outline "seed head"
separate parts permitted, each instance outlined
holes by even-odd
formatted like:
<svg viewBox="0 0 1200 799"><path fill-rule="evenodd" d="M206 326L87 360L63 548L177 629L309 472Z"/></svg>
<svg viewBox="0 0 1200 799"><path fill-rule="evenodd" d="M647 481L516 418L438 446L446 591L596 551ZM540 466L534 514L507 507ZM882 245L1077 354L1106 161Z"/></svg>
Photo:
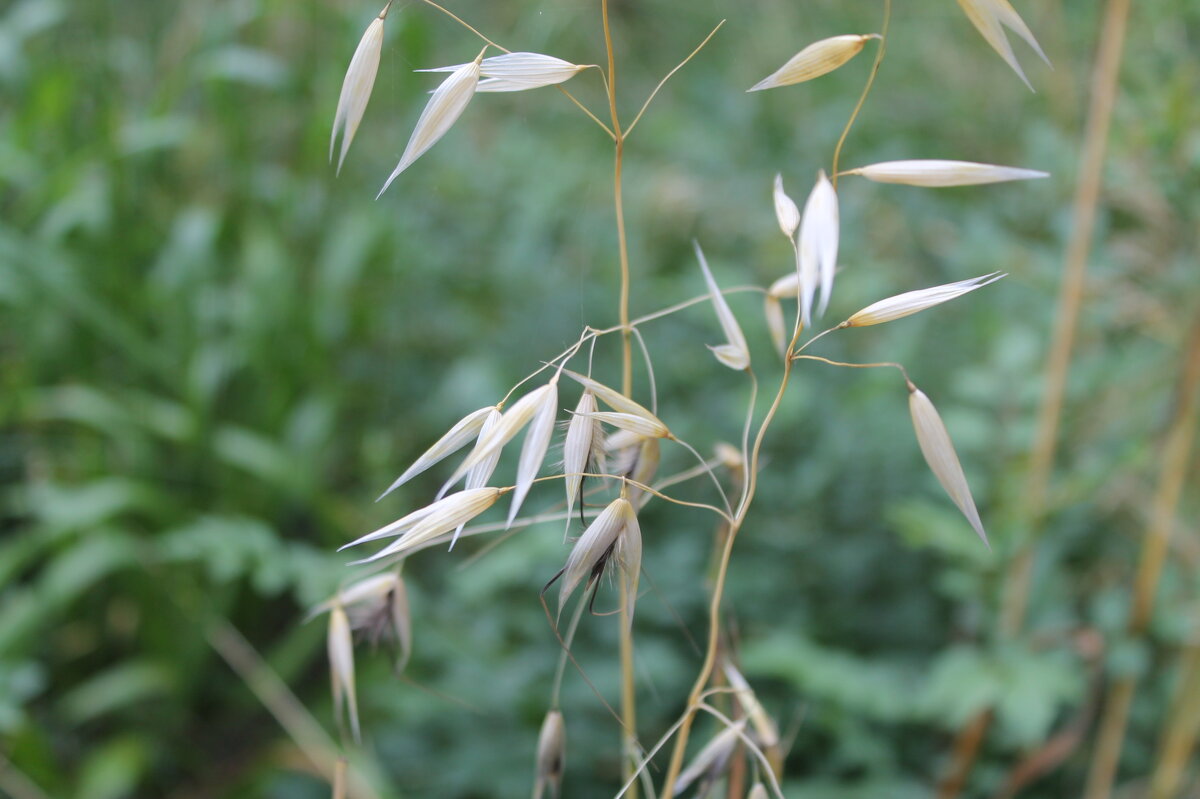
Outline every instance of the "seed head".
<svg viewBox="0 0 1200 799"><path fill-rule="evenodd" d="M964 474L947 430L934 406L925 394L910 383L909 405L916 436L923 455L937 479L989 549L989 543Z"/></svg>
<svg viewBox="0 0 1200 799"><path fill-rule="evenodd" d="M948 301L1005 277L1005 273L995 272L965 280L896 295L877 302L853 314L843 325L847 327L876 325L908 316Z"/></svg>
<svg viewBox="0 0 1200 799"><path fill-rule="evenodd" d="M821 291L821 300L817 314L823 314L827 306L831 295L839 245L839 215L837 194L822 169L806 203L800 228L797 252L801 303L802 322L806 328L811 326L811 307L819 283Z"/></svg>
<svg viewBox="0 0 1200 799"><path fill-rule="evenodd" d="M337 170L338 174L367 107L377 74L380 61L384 36L384 22L390 7L390 1L369 25L362 37L346 72L340 94L331 135L329 157L332 162L335 142L340 131L343 138L338 161Z"/></svg>
<svg viewBox="0 0 1200 799"><path fill-rule="evenodd" d="M944 160L904 160L900 161L883 162L849 170L843 174L859 175L875 182L899 184L923 187L950 187L987 184L1007 181L1046 178L1050 173L1035 170L962 161Z"/></svg>
<svg viewBox="0 0 1200 799"><path fill-rule="evenodd" d="M1033 88L1016 58L1001 25L1007 26L1015 32L1049 65L1051 64L1030 30L1016 11L1007 0L957 0L971 22L990 45L1018 75L1032 92Z"/></svg>
<svg viewBox="0 0 1200 799"><path fill-rule="evenodd" d="M867 40L880 37L876 34L868 35L841 35L818 41L808 46L795 55L778 70L748 90L750 92L790 85L806 81L831 72L847 62L861 51Z"/></svg>
<svg viewBox="0 0 1200 799"><path fill-rule="evenodd" d="M703 273L713 306L717 314L718 320L726 337L726 343L718 346L708 347L721 363L734 370L741 371L750 368L750 356L746 341L738 323L713 277L698 242L694 242L695 251Z"/></svg>
<svg viewBox="0 0 1200 799"><path fill-rule="evenodd" d="M565 726L562 713L554 708L547 713L539 734L536 758L534 799L540 799L546 790L551 799L557 799L560 795L562 777L565 769L565 751L566 739Z"/></svg>

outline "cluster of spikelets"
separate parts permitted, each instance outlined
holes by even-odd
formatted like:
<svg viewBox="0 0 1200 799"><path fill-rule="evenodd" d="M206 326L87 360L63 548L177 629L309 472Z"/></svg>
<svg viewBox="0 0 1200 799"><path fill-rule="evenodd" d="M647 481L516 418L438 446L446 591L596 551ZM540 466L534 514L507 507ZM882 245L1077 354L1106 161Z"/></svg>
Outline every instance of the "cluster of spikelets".
<svg viewBox="0 0 1200 799"><path fill-rule="evenodd" d="M629 624L637 601L642 552L641 507L682 478L674 476L655 483L663 440L685 447L701 464L686 475L711 475L724 506L701 505L732 524L734 512L712 469L722 463L742 482L751 463L747 446L718 445L717 458L707 461L674 435L659 416L655 396L648 407L590 376L566 368L585 346L612 332L587 328L579 341L519 383L505 399L464 416L397 478L385 495L470 445L470 450L449 475L432 502L342 547L388 542L358 562L392 569L350 584L314 611L329 613L329 653L336 710L346 707L355 739L359 733L354 681L353 636L359 630L374 641L386 636L397 640L401 669L411 650L411 629L400 565L414 552L443 543L452 549L459 537L552 519L567 520L568 530L577 510L586 525L547 587L559 582L558 612L581 586L594 593L606 572L619 574ZM802 208L786 193L781 174L774 179L773 200L777 223L794 250L794 269L763 290L765 325L781 358L788 363L815 357L801 353L811 342L837 329L884 324L928 309L1001 279L1001 272L900 294L872 303L798 347L799 337L830 305L836 275L840 233L837 178L856 175L871 181L923 187L965 186L1044 177L1045 172L966 161L917 159L877 163L818 177ZM491 41L471 62L421 71L448 74L431 95L384 190L453 126L476 93L521 91L562 84L589 67L544 54L508 51L486 58ZM699 706L723 722L720 730L680 772L671 790L676 795L695 785L702 796L721 776L740 745L761 761L760 774L780 796L771 759L780 757L777 728L733 663L722 657L723 690L735 696L742 717L730 720L706 703ZM949 435L932 402L905 375L911 418L920 450L941 485L985 544L987 537ZM339 170L364 114L379 66L390 1L363 35L345 76L330 143L330 159L340 134ZM833 36L807 46L749 91L782 88L819 77L847 63L880 34ZM1045 57L1033 36L1007 0L958 0L971 22L1028 85L1001 27L1008 26ZM694 251L725 341L709 347L719 363L736 371L750 371L750 350L741 328L697 243ZM567 751L563 713L555 706L547 714L539 737L534 796L558 795ZM564 377L579 387L579 399L564 421L561 472L542 475L560 415L560 383ZM523 517L519 513L536 482L562 480L564 500L554 513ZM513 482L497 484L493 478L503 452L524 431ZM512 494L504 524L469 526L507 494ZM520 387L546 373L549 380L509 402ZM789 328L782 303L797 301L796 320ZM757 781L747 795L754 799L769 796L765 783ZM598 492L608 492L604 507L584 501ZM630 784L646 767L657 746L642 761ZM585 478L600 483L584 491Z"/></svg>

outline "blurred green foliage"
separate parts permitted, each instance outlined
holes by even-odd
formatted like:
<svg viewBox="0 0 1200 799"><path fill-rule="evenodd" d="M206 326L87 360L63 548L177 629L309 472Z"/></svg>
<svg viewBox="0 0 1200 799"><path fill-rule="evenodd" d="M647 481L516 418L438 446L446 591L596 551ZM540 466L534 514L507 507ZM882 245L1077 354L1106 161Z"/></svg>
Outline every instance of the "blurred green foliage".
<svg viewBox="0 0 1200 799"><path fill-rule="evenodd" d="M590 324L615 323L616 253L611 210L611 154L604 137L554 91L476 98L454 131L375 202L433 82L412 69L464 61L478 41L430 8L412 2L393 12L377 90L340 179L327 164L327 138L344 69L374 6L342 0L196 0L187 3L15 0L0 9L0 683L1 792L26 797L321 797L329 790L244 680L213 649L213 631L233 625L334 738L321 624L300 622L348 573L335 547L427 500L441 476L426 476L375 506L377 492L462 413L491 402ZM994 705L998 719L966 795L990 796L1016 761L1096 702L1095 664L1079 651L1079 635L1100 632L1107 668L1142 674L1121 773L1132 778L1149 771L1182 643L1197 622L1196 529L1180 529L1148 639L1123 639L1128 589L1189 318L1195 317L1200 143L1200 8L1186 2L1147 5L1133 19L1105 177L1107 188L1048 519L1037 555L1029 635L1003 642L995 631L1005 563L1028 533L1016 522L1065 237L1099 9L1090 4L1021 4L1055 66L1051 73L1020 52L1039 94L1029 94L947 0L898 5L887 60L845 153L847 166L900 157L960 158L1049 169L1052 181L933 192L844 181L842 264L833 316L897 292L1001 269L1011 277L952 305L890 326L831 337L820 353L845 360L900 360L944 413L996 547L984 552L921 463L896 375L805 365L775 427L760 500L735 554L728 595L746 673L795 740L788 762L788 795L836 798L929 796L956 730L979 709ZM812 84L753 96L742 91L814 38L878 28L879 3L765 0L752 6L658 1L613 3L625 115L723 16L730 22L668 86L631 139L626 166L636 314L701 293L689 239L701 240L723 284L766 284L791 268L770 207L770 178L780 170L798 198L827 159L869 69L869 55ZM359 681L368 752L358 764L381 796L524 796L558 647L536 598L564 555L559 527L524 532L478 561L479 539L409 564L417 650L404 680L394 679L387 656L359 649ZM642 733L650 741L676 716L699 661L686 636L703 636L710 521L657 507L643 519L652 592L641 601L637 623ZM738 437L746 388L701 346L719 336L708 308L646 326L665 419L703 447ZM505 45L591 63L603 61L597 2L463 2L452 7ZM618 779L617 726L585 681L567 674L568 796L610 796ZM613 623L585 623L576 657L608 702L618 694ZM1026 797L1077 793L1088 758L1087 741ZM733 297L760 365L773 362L755 297ZM600 81L588 72L574 81L584 102L603 109ZM1197 518L1194 472L1182 518ZM688 462L669 452L663 473Z"/></svg>

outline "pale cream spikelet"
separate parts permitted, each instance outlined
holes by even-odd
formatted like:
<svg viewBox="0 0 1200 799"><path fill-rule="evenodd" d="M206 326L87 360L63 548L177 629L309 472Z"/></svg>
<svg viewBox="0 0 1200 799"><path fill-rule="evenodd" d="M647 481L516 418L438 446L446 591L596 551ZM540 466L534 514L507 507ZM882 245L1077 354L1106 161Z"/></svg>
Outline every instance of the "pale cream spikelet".
<svg viewBox="0 0 1200 799"><path fill-rule="evenodd" d="M528 90L563 83L589 67L585 65L577 65L553 56L528 52L514 52L483 59L480 65L480 79L475 92L507 92ZM454 72L466 64L417 71L426 72Z"/></svg>
<svg viewBox="0 0 1200 799"><path fill-rule="evenodd" d="M810 80L833 71L847 62L860 52L868 40L881 37L877 34L867 35L844 35L827 38L809 45L790 59L778 70L749 89L750 92L796 84Z"/></svg>
<svg viewBox="0 0 1200 799"><path fill-rule="evenodd" d="M822 289L818 314L823 314L831 296L839 244L839 214L837 193L822 169L806 203L800 227L797 251L801 304L802 322L806 328L811 326L813 300L818 286Z"/></svg>
<svg viewBox="0 0 1200 799"><path fill-rule="evenodd" d="M574 591L585 579L590 584L611 555L616 554L618 558L618 566L623 569L636 558L640 570L641 545L635 510L629 500L623 497L617 497L590 524L574 545L563 569L559 598L559 612ZM617 539L631 528L635 531L636 542L628 546L624 557L618 552ZM637 575L626 572L627 580L636 589Z"/></svg>
<svg viewBox="0 0 1200 799"><path fill-rule="evenodd" d="M493 448L467 471L465 487L469 489L484 487L489 481L499 461L501 453L501 448ZM502 412L497 408L492 406L479 431L479 438L476 443L476 447L488 438L499 423L502 418Z"/></svg>
<svg viewBox="0 0 1200 799"><path fill-rule="evenodd" d="M800 222L800 212L795 202L784 192L782 174L778 172L774 180L773 197L774 206L778 224L782 232L790 241L794 240L795 234Z"/></svg>
<svg viewBox="0 0 1200 799"><path fill-rule="evenodd" d="M1033 87L1020 66L1004 31L1002 25L1006 26L1018 34L1039 56L1049 66L1050 62L1030 30L1008 0L958 0L960 6L968 18L988 43L1018 75L1032 92Z"/></svg>
<svg viewBox="0 0 1200 799"><path fill-rule="evenodd" d="M491 507L501 495L512 489L506 488L484 487L457 492L382 528L341 547L339 551L364 543L386 537L398 536L398 540L374 556L354 563L366 563L414 547L466 523Z"/></svg>
<svg viewBox="0 0 1200 799"><path fill-rule="evenodd" d="M658 469L661 459L661 450L660 439L654 438L648 438L642 440L637 447L635 457L629 472L629 476L631 480L644 485L650 485ZM628 494L631 504L636 508L641 508L652 495L635 485L629 485Z"/></svg>
<svg viewBox="0 0 1200 799"><path fill-rule="evenodd" d="M345 609L339 605L335 605L330 611L327 644L328 656L330 664L333 702L335 716L341 719L343 706L347 710L353 736L356 742L360 739L360 733L355 684L353 645L351 628Z"/></svg>
<svg viewBox="0 0 1200 799"><path fill-rule="evenodd" d="M720 775L725 769L731 756L738 745L746 723L744 719L724 729L710 740L696 755L688 765L679 775L672 789L672 795L677 796L684 792L692 783L703 777L711 780Z"/></svg>
<svg viewBox="0 0 1200 799"><path fill-rule="evenodd" d="M660 421L647 419L638 415L625 413L597 411L586 415L587 417L595 421L627 431L640 437L653 438L671 438L670 431Z"/></svg>
<svg viewBox="0 0 1200 799"><path fill-rule="evenodd" d="M528 428L519 459L516 486L507 521L511 526L543 463L552 438L558 407L558 396L557 389L558 379L557 374L547 385L536 407Z"/></svg>
<svg viewBox="0 0 1200 799"><path fill-rule="evenodd" d="M391 4L390 0L380 13L367 27L353 55L343 81L331 134L329 156L332 162L335 143L340 131L342 141L336 169L339 174L351 143L362 119L370 98L380 62L384 37L384 23Z"/></svg>
<svg viewBox="0 0 1200 799"><path fill-rule="evenodd" d="M1009 181L1045 178L1049 176L1047 172L1029 169L962 161L931 159L883 162L845 171L843 174L861 176L875 182L939 188L988 184Z"/></svg>
<svg viewBox="0 0 1200 799"><path fill-rule="evenodd" d="M661 425L665 429L666 425L653 413L640 404L620 392L589 377L564 369L563 373L596 395L597 399L604 403L617 412L639 416L653 424Z"/></svg>
<svg viewBox="0 0 1200 799"><path fill-rule="evenodd" d="M446 482L440 493L443 493L477 465L496 455L529 423L544 406L548 395L557 392L554 386L548 384L539 387L522 396L519 400L506 410L486 435L480 435L477 445Z"/></svg>
<svg viewBox="0 0 1200 799"><path fill-rule="evenodd" d="M582 481L582 473L586 470L587 464L594 451L595 443L599 437L598 422L589 416L597 411L595 395L586 389L580 397L568 426L563 446L563 469L568 517L574 507Z"/></svg>
<svg viewBox="0 0 1200 799"><path fill-rule="evenodd" d="M855 313L841 325L844 327L855 327L875 325L896 320L911 315L961 296L1005 277L1006 273L995 272L965 280L900 294L878 301Z"/></svg>
<svg viewBox="0 0 1200 799"><path fill-rule="evenodd" d="M779 300L786 299L794 299L798 298L800 290L800 280L798 272L794 270L773 282L767 291L768 296Z"/></svg>
<svg viewBox="0 0 1200 799"><path fill-rule="evenodd" d="M614 554L618 569L623 578L625 589L624 605L627 609L626 617L631 627L638 594L642 557L642 541L640 529L636 514L635 506L631 502L627 502L622 511L625 518L625 526L617 537Z"/></svg>
<svg viewBox="0 0 1200 799"><path fill-rule="evenodd" d="M750 367L750 356L746 340L735 318L713 276L698 242L693 242L696 255L701 267L714 309L726 338L726 343L718 346L709 346L715 357L724 365L737 371L744 371Z"/></svg>
<svg viewBox="0 0 1200 799"><path fill-rule="evenodd" d="M989 549L989 543L960 463L947 430L936 409L927 396L914 385L909 383L909 406L918 443L924 457L939 482Z"/></svg>
<svg viewBox="0 0 1200 799"><path fill-rule="evenodd" d="M769 799L769 794L766 787L762 782L756 782L752 787L750 791L747 795L746 799Z"/></svg>
<svg viewBox="0 0 1200 799"><path fill-rule="evenodd" d="M474 93L479 79L479 69L484 50L476 60L457 69L433 92L416 125L400 161L379 192L379 197L402 172L437 142L453 125L462 114Z"/></svg>
<svg viewBox="0 0 1200 799"><path fill-rule="evenodd" d="M562 779L565 767L566 734L564 720L560 710L552 709L547 713L539 733L535 765L535 785L532 799L541 799L545 793L551 799L559 799Z"/></svg>
<svg viewBox="0 0 1200 799"><path fill-rule="evenodd" d="M783 306L777 298L768 294L763 300L763 316L767 321L767 332L771 334L771 342L777 352L782 356L787 348L787 323L783 317Z"/></svg>
<svg viewBox="0 0 1200 799"><path fill-rule="evenodd" d="M777 726L762 706L747 680L727 658L723 663L723 670L737 699L754 728L759 744L764 748L776 747L780 742Z"/></svg>
<svg viewBox="0 0 1200 799"><path fill-rule="evenodd" d="M476 438L490 417L499 411L495 406L489 406L475 411L464 417L427 450L403 473L398 477L380 497L381 499L406 482L431 467Z"/></svg>
<svg viewBox="0 0 1200 799"><path fill-rule="evenodd" d="M618 429L604 437L602 448L606 463L605 473L617 475L630 475L635 467L639 446L647 439L630 431Z"/></svg>
<svg viewBox="0 0 1200 799"><path fill-rule="evenodd" d="M397 670L402 670L410 657L412 646L411 621L406 588L403 580L397 572L386 572L365 578L340 589L334 597L319 605L310 612L309 617L338 608L344 609L348 616L352 630L365 629L372 642L377 643L387 633L395 638L399 652Z"/></svg>

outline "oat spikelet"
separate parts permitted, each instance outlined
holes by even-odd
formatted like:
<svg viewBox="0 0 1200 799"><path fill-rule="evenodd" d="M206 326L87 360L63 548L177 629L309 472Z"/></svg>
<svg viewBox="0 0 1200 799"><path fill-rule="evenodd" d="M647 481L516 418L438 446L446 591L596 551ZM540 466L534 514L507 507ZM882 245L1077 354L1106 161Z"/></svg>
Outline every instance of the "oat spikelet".
<svg viewBox="0 0 1200 799"><path fill-rule="evenodd" d="M476 92L504 92L521 91L563 83L588 67L584 65L577 65L549 55L527 52L515 52L483 59L480 65L480 80L476 88ZM417 71L426 72L453 72L467 65L457 65Z"/></svg>
<svg viewBox="0 0 1200 799"><path fill-rule="evenodd" d="M556 375L545 388L531 419L519 459L517 480L514 494L507 521L511 526L542 465L552 437L557 413L558 398L557 389L558 378Z"/></svg>
<svg viewBox="0 0 1200 799"><path fill-rule="evenodd" d="M727 340L725 344L708 347L723 365L738 371L749 369L750 357L746 341L738 323L713 277L703 253L698 242L693 242L696 255L700 264L709 293L720 324Z"/></svg>
<svg viewBox="0 0 1200 799"><path fill-rule="evenodd" d="M485 436L481 434L475 448L458 467L443 487L440 494L444 494L449 488L466 475L476 466L498 455L502 448L516 436L534 417L542 406L548 394L552 392L556 393L556 388L548 384L531 391L523 396L506 411Z"/></svg>
<svg viewBox="0 0 1200 799"><path fill-rule="evenodd" d="M594 519L575 544L564 566L559 597L559 612L574 591L586 578L589 585L599 576L610 557L616 554L618 566L624 573L635 598L641 559L641 539L635 511L629 500L621 496L614 500ZM632 621L632 606L631 602L629 616ZM630 571L635 565L638 571Z"/></svg>
<svg viewBox="0 0 1200 799"><path fill-rule="evenodd" d="M672 790L672 795L677 796L684 792L692 783L701 778L712 781L724 771L732 754L740 741L740 735L746 726L744 718L732 726L727 727L707 743L680 774Z"/></svg>
<svg viewBox="0 0 1200 799"><path fill-rule="evenodd" d="M347 708L352 732L355 741L360 740L360 732L356 698L352 634L349 621L344 609L339 605L333 607L330 612L327 644L330 664L332 691L335 717L341 718L343 705Z"/></svg>
<svg viewBox="0 0 1200 799"><path fill-rule="evenodd" d="M398 540L374 556L355 563L366 563L416 546L464 524L491 507L500 495L510 490L492 487L484 487L455 493L382 528L341 547L339 551L364 543L386 537L398 536Z"/></svg>
<svg viewBox="0 0 1200 799"><path fill-rule="evenodd" d="M1007 26L1024 39L1046 64L1050 66L1050 62L1028 27L1007 0L957 0L971 22L988 43L1018 75L1028 88L1032 91L1033 87L1023 71L1013 52L1002 26Z"/></svg>
<svg viewBox="0 0 1200 799"><path fill-rule="evenodd" d="M551 799L559 799L560 795L562 778L565 768L565 753L566 739L565 726L562 714L558 709L552 709L547 713L540 731L537 745L533 799L541 799L545 793Z"/></svg>
<svg viewBox="0 0 1200 799"><path fill-rule="evenodd" d="M778 353L783 357L787 345L786 324L781 303L778 298L767 294L764 300L764 315L772 342Z"/></svg>
<svg viewBox="0 0 1200 799"><path fill-rule="evenodd" d="M340 132L342 140L337 167L338 174L367 107L379 67L384 36L384 22L390 8L390 1L366 29L352 58L343 81L331 134L329 156L332 162L335 142Z"/></svg>
<svg viewBox="0 0 1200 799"><path fill-rule="evenodd" d="M586 389L581 396L568 427L563 446L563 468L568 520L574 507L582 481L582 474L586 469L589 458L593 451L594 443L599 436L598 422L590 417L597 409L595 395Z"/></svg>
<svg viewBox="0 0 1200 799"><path fill-rule="evenodd" d="M639 416L652 424L660 425L665 429L666 427L656 415L635 401L625 396L620 392L589 377L564 369L563 374L567 375L591 392L601 401L617 412Z"/></svg>
<svg viewBox="0 0 1200 799"><path fill-rule="evenodd" d="M475 438L493 414L499 414L496 406L489 406L470 413L458 422L425 452L402 474L389 487L378 499L381 499L418 474L426 470L462 447Z"/></svg>
<svg viewBox="0 0 1200 799"><path fill-rule="evenodd" d="M768 289L767 294L771 297L777 299L796 299L799 295L800 277L794 269L793 271L776 280Z"/></svg>
<svg viewBox="0 0 1200 799"><path fill-rule="evenodd" d="M860 52L867 41L873 38L879 38L878 33L867 35L844 35L827 38L811 44L795 55L778 70L748 90L750 92L790 85L810 80L833 71L847 62Z"/></svg>
<svg viewBox="0 0 1200 799"><path fill-rule="evenodd" d="M668 429L660 422L656 420L648 420L641 416L627 413L597 411L587 415L591 420L610 425L644 438L667 438L671 435Z"/></svg>
<svg viewBox="0 0 1200 799"><path fill-rule="evenodd" d="M790 241L794 239L795 234L800 222L800 212L795 202L784 191L782 175L777 173L774 183L773 198L777 221L782 232Z"/></svg>
<svg viewBox="0 0 1200 799"><path fill-rule="evenodd" d="M758 700L756 695L745 678L731 662L724 660L723 669L738 700L754 728L759 744L764 748L776 747L780 742L777 726Z"/></svg>
<svg viewBox="0 0 1200 799"><path fill-rule="evenodd" d="M398 164L381 189L378 198L400 174L439 140L462 114L474 93L479 79L479 67L483 54L482 50L476 60L457 69L434 91L420 117Z"/></svg>
<svg viewBox="0 0 1200 799"><path fill-rule="evenodd" d="M850 327L876 325L905 317L956 298L1005 277L1006 273L994 272L988 274L957 282L904 293L876 302L857 312L844 322L843 326Z"/></svg>
<svg viewBox="0 0 1200 799"><path fill-rule="evenodd" d="M875 182L899 184L923 187L951 187L987 184L1017 180L1048 178L1049 173L1037 170L961 161L929 159L925 160L907 160L883 162L849 170L843 174L862 176Z"/></svg>
<svg viewBox="0 0 1200 799"><path fill-rule="evenodd" d="M636 452L629 475L630 479L644 485L650 485L658 469L661 459L661 450L660 439L650 438L641 441L636 448ZM652 495L637 486L630 485L628 489L628 496L631 503L635 508L641 508Z"/></svg>
<svg viewBox="0 0 1200 799"><path fill-rule="evenodd" d="M747 799L769 799L769 794L766 788L762 782L756 782L747 795Z"/></svg>
<svg viewBox="0 0 1200 799"><path fill-rule="evenodd" d="M802 323L806 328L811 326L813 300L819 283L821 291L821 299L817 314L823 314L827 306L831 295L839 245L839 214L837 194L822 169L806 203L800 227L797 252L802 314Z"/></svg>
<svg viewBox="0 0 1200 799"><path fill-rule="evenodd" d="M989 543L961 466L946 428L934 406L925 394L910 383L909 405L916 436L923 455L937 479L989 549Z"/></svg>

